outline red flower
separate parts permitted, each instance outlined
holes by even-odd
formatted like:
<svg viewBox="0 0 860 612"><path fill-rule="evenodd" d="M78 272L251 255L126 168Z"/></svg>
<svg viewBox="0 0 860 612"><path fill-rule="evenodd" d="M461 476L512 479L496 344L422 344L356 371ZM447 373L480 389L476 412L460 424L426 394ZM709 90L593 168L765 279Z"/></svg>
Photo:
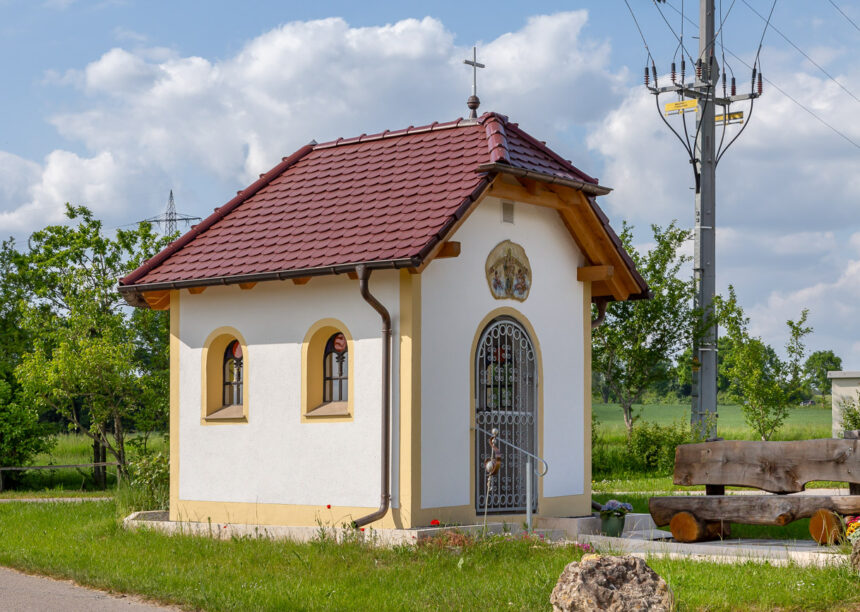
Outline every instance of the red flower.
<svg viewBox="0 0 860 612"><path fill-rule="evenodd" d="M329 509L331 509L331 505L329 504L327 504L326 508Z"/></svg>
<svg viewBox="0 0 860 612"><path fill-rule="evenodd" d="M431 526L438 526L440 525L440 521L436 519L432 519L430 523Z"/></svg>
<svg viewBox="0 0 860 612"><path fill-rule="evenodd" d="M360 531L364 532L365 530L365 528L363 527L359 529L361 530Z"/></svg>

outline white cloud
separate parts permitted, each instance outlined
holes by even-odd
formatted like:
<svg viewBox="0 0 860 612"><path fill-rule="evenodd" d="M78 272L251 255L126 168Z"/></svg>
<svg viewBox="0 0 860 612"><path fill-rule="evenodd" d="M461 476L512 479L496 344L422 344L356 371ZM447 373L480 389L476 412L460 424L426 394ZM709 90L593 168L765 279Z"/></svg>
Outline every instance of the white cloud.
<svg viewBox="0 0 860 612"><path fill-rule="evenodd" d="M206 198L205 207L220 205L231 193L311 139L322 140L451 119L468 113L464 103L470 92L471 72L461 61L472 49L456 46L453 35L440 21L428 17L372 27L353 28L342 18L286 23L249 41L236 55L220 60L178 54L164 48L113 48L85 67L45 75L47 83L80 88L89 103L84 108L52 116L51 122L68 141L81 144L88 155L56 151L47 158L40 180L32 182L23 201L21 195L0 199L0 231L25 231L54 216L42 214L82 197L119 225L156 212L163 206L164 181L156 194L145 187L155 175L175 186L187 176L223 188L217 201ZM531 18L522 28L480 46L480 58L489 67L478 76L482 109L503 111L539 137L547 138L577 121L596 121L623 79L609 69L609 44L584 36L585 10Z"/></svg>

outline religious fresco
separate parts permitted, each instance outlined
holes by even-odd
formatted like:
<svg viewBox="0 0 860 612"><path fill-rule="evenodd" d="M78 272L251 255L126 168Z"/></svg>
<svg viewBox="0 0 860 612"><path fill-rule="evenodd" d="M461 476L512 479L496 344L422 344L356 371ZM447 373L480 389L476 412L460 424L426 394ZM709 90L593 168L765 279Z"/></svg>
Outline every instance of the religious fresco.
<svg viewBox="0 0 860 612"><path fill-rule="evenodd" d="M497 245L490 253L487 259L485 268L488 285L493 296L497 299L513 299L524 302L528 296L532 280L529 261L522 246L507 240Z"/></svg>

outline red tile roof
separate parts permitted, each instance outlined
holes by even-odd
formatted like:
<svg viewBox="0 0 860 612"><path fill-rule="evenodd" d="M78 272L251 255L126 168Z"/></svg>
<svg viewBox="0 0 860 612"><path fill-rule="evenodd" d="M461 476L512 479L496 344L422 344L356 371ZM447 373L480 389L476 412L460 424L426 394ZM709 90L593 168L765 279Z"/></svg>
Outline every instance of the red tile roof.
<svg viewBox="0 0 860 612"><path fill-rule="evenodd" d="M480 164L494 163L597 186L597 182L500 115L488 112L477 121L463 120L310 145L301 148L176 241L119 282L124 294L133 286L141 290L221 282L272 278L348 271L359 263L390 267L417 266L480 195L492 177L478 170Z"/></svg>

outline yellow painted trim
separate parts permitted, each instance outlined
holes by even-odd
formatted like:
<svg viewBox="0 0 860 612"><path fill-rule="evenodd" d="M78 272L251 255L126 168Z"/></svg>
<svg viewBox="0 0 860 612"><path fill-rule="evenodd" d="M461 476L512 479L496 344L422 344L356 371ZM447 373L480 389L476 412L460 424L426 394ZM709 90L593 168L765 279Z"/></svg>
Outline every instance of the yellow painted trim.
<svg viewBox="0 0 860 612"><path fill-rule="evenodd" d="M315 526L321 523L323 526L338 527L355 519L375 511L376 507L346 507L334 506L329 510L325 506L307 505L277 504L183 500L178 501L175 520L171 515L171 520L220 523L303 526ZM390 511L382 520L372 523L371 527L378 529L383 528L400 528L398 513Z"/></svg>
<svg viewBox="0 0 860 612"><path fill-rule="evenodd" d="M169 352L169 468L169 520L177 520L179 496L179 423L180 397L179 392L180 370L180 291L171 291L169 311L170 321Z"/></svg>
<svg viewBox="0 0 860 612"><path fill-rule="evenodd" d="M469 355L470 389L470 428L475 422L475 396L476 392L475 369L475 357L481 335L489 323L494 319L501 316L510 316L517 320L527 331L534 345L537 364L538 384L538 455L542 457L544 453L543 444L544 411L543 392L544 383L542 354L538 337L532 324L523 313L509 306L503 306L493 310L484 317L479 324L475 333ZM469 472L469 488L472 511L474 512L474 502L476 498L475 484L476 454L474 433L470 431L469 439L470 449L470 460L467 468ZM538 512L542 512L543 494L543 479L538 478ZM508 515L503 515L506 521Z"/></svg>
<svg viewBox="0 0 860 612"><path fill-rule="evenodd" d="M201 425L218 425L244 423L248 423L249 407L250 356L247 343L239 331L229 326L222 326L212 331L205 340L202 350L201 365ZM230 419L207 420L207 416L216 412L222 408L223 386L223 367L222 358L227 346L234 339L238 340L242 348L243 360L243 414L242 418Z"/></svg>
<svg viewBox="0 0 860 612"><path fill-rule="evenodd" d="M582 309L583 313L583 406L584 490L584 500L574 516L591 514L592 456L591 438L592 418L592 335L591 318L592 314L591 305L592 298L591 293L591 282L582 283L583 295Z"/></svg>
<svg viewBox="0 0 860 612"><path fill-rule="evenodd" d="M399 507L402 527L415 526L420 515L421 497L421 274L411 274L408 270L400 270L400 297L399 301L400 323L400 426Z"/></svg>
<svg viewBox="0 0 860 612"><path fill-rule="evenodd" d="M301 423L315 423L352 422L354 418L354 365L355 355L353 337L343 322L333 318L324 318L314 323L307 332L302 344L301 363L301 394L300 413ZM323 354L326 342L336 332L342 332L347 339L348 361L348 397L347 406L348 416L338 415L314 415L310 412L322 404L323 380Z"/></svg>

